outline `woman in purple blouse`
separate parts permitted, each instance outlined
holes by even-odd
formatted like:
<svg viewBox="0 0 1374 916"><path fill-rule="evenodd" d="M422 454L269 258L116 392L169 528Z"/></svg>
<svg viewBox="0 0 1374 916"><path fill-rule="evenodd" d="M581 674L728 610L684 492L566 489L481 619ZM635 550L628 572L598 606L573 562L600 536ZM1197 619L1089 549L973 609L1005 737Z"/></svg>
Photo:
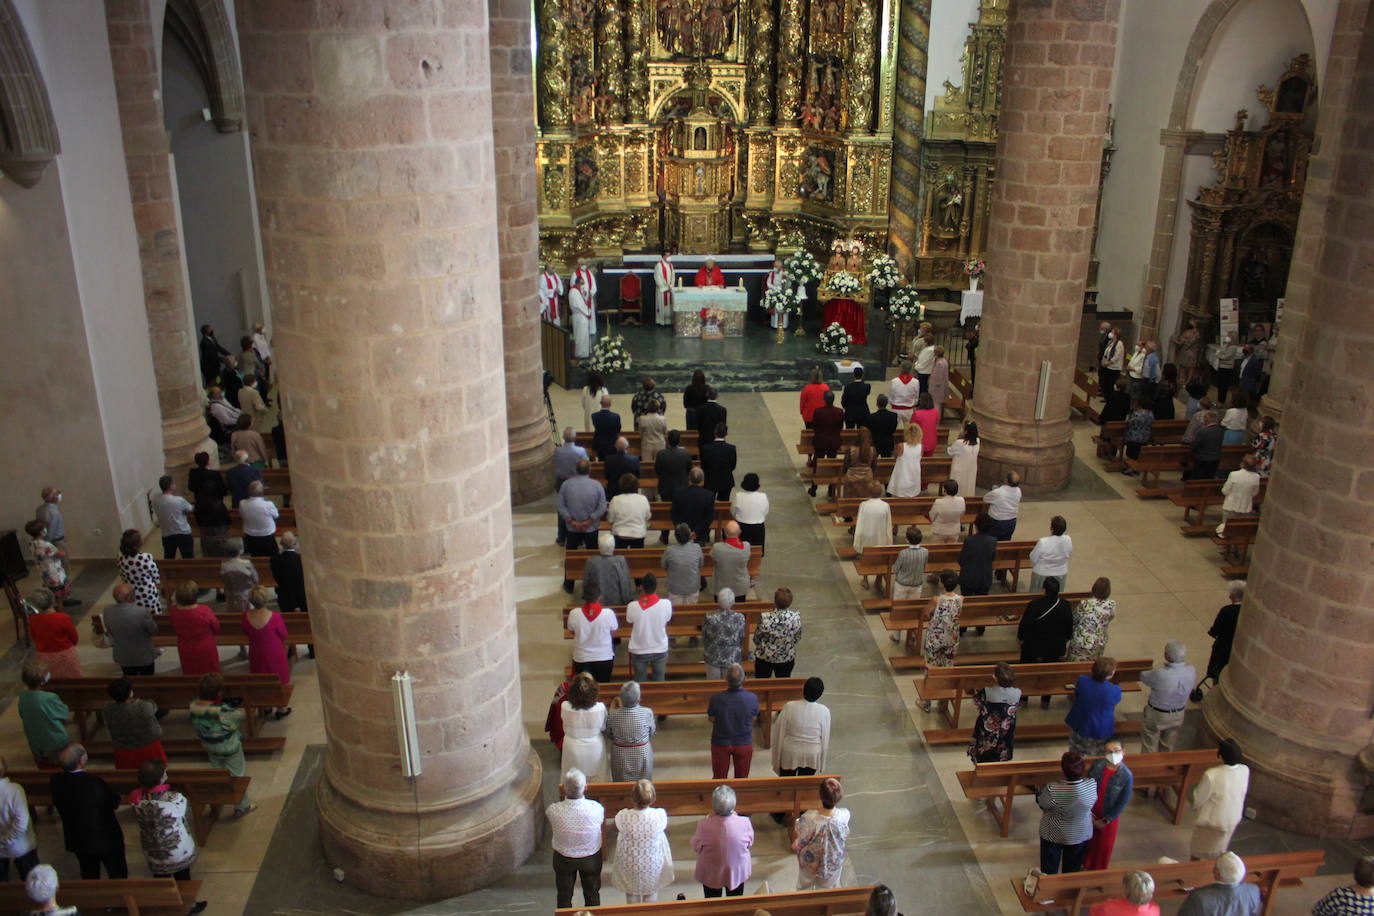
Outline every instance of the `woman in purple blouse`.
<svg viewBox="0 0 1374 916"><path fill-rule="evenodd" d="M711 801L713 813L699 821L690 845L698 857L695 869L695 878L702 883L705 897L740 896L744 894L744 883L750 877L752 869L751 848L755 834L749 819L735 814L736 794L729 786L721 785L714 790Z"/></svg>

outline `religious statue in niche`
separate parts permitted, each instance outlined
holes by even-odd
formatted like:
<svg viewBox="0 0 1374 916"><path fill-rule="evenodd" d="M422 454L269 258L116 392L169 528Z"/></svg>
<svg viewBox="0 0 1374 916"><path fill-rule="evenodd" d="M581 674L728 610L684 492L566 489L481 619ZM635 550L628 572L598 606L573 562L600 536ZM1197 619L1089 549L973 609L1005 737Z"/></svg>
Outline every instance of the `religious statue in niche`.
<svg viewBox="0 0 1374 916"><path fill-rule="evenodd" d="M570 82L572 98L571 114L573 123L587 124L592 122L596 92L596 75L592 68L589 54L574 51L570 58L571 78Z"/></svg>
<svg viewBox="0 0 1374 916"><path fill-rule="evenodd" d="M837 57L817 56L810 59L807 74L807 84L804 103L801 107L801 125L803 129L821 132L837 133L845 127L845 119L841 104L841 85L844 69L842 60Z"/></svg>
<svg viewBox="0 0 1374 916"><path fill-rule="evenodd" d="M719 57L727 53L734 44L737 21L738 0L658 0L656 11L656 28L659 41L663 48L675 56L702 57Z"/></svg>
<svg viewBox="0 0 1374 916"><path fill-rule="evenodd" d="M1310 83L1300 76L1293 76L1281 81L1274 109L1275 113L1298 114L1304 114L1310 89Z"/></svg>
<svg viewBox="0 0 1374 916"><path fill-rule="evenodd" d="M1265 149L1261 167L1259 184L1261 189L1282 189L1287 183L1290 169L1291 147L1289 134L1285 131L1278 131L1271 135Z"/></svg>
<svg viewBox="0 0 1374 916"><path fill-rule="evenodd" d="M1241 300L1245 303L1258 303L1265 302L1270 298L1268 294L1270 268L1268 262L1268 249L1252 249L1241 263L1240 272Z"/></svg>
<svg viewBox="0 0 1374 916"><path fill-rule="evenodd" d="M569 0L568 6L570 26L576 30L592 28L595 20L596 0Z"/></svg>
<svg viewBox="0 0 1374 916"><path fill-rule="evenodd" d="M937 203L938 218L937 229L941 235L957 237L963 212L964 198L955 178L953 171L947 172L938 194Z"/></svg>
<svg viewBox="0 0 1374 916"><path fill-rule="evenodd" d="M599 170L594 151L591 146L583 146L576 149L574 153L574 202L579 203L591 200L595 197L599 189Z"/></svg>
<svg viewBox="0 0 1374 916"><path fill-rule="evenodd" d="M804 166L798 190L799 196L806 199L829 203L832 199L835 162L835 152L823 147L813 146L807 149L804 155Z"/></svg>
<svg viewBox="0 0 1374 916"><path fill-rule="evenodd" d="M812 31L831 34L844 34L844 0L814 0L811 8L812 12Z"/></svg>

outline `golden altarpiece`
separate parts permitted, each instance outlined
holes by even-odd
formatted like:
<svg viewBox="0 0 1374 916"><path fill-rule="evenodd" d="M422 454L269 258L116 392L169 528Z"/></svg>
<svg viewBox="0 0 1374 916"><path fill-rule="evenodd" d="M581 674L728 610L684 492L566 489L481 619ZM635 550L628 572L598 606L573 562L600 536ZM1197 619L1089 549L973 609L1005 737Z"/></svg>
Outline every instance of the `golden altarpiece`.
<svg viewBox="0 0 1374 916"><path fill-rule="evenodd" d="M1192 225L1180 328L1195 318L1205 333L1217 325L1220 298L1238 298L1243 324L1274 321L1277 300L1285 290L1314 134L1316 87L1311 58L1305 54L1294 58L1273 89L1262 85L1256 92L1268 115L1267 125L1255 130L1246 130L1249 112L1238 110L1234 127L1225 134L1223 146L1213 154L1216 184L1199 188L1198 198L1190 201Z"/></svg>
<svg viewBox="0 0 1374 916"><path fill-rule="evenodd" d="M537 162L542 256L562 266L579 256L617 257L622 254L667 249L688 253L763 252L807 246L820 251L836 237L855 237L880 250L886 242L898 4L895 0L539 0L536 4L538 121Z"/></svg>

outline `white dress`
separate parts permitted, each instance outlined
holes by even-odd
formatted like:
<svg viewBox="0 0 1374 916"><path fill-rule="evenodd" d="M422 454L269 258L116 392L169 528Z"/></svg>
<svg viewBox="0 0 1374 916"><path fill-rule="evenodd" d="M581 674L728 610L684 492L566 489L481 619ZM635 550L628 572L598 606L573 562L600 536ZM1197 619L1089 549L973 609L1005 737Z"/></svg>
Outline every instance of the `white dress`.
<svg viewBox="0 0 1374 916"><path fill-rule="evenodd" d="M591 419L591 414L600 410L601 398L609 393L604 386L594 393L589 393L584 386L581 390L581 398L584 421L583 430L588 431L593 431Z"/></svg>
<svg viewBox="0 0 1374 916"><path fill-rule="evenodd" d="M975 495L977 476L977 468L979 445L970 445L961 438L950 443L946 449L951 458L950 479L957 481L960 496L971 498Z"/></svg>
<svg viewBox="0 0 1374 916"><path fill-rule="evenodd" d="M856 552L862 554L865 548L872 546L883 546L893 543L892 530L891 510L887 503L880 498L866 500L860 503L856 517L853 545Z"/></svg>
<svg viewBox="0 0 1374 916"><path fill-rule="evenodd" d="M921 479L921 467L922 447L912 446L903 443L901 455L895 459L893 470L888 486L889 493L895 497L915 497L921 495L922 490Z"/></svg>
<svg viewBox="0 0 1374 916"><path fill-rule="evenodd" d="M626 894L641 897L650 897L673 882L675 876L667 833L668 815L663 808L627 809L618 812L614 819L618 832L618 837L612 865L612 884Z"/></svg>
<svg viewBox="0 0 1374 916"><path fill-rule="evenodd" d="M574 341L574 358L581 360L591 355L591 337L595 333L593 315L589 301L580 288L574 288L567 293Z"/></svg>
<svg viewBox="0 0 1374 916"><path fill-rule="evenodd" d="M588 782L608 781L609 777L609 754L603 735L607 713L604 703L598 702L588 709L574 709L568 700L564 700L560 706L565 738L562 751L561 772L565 773L571 768L577 768L586 775Z"/></svg>

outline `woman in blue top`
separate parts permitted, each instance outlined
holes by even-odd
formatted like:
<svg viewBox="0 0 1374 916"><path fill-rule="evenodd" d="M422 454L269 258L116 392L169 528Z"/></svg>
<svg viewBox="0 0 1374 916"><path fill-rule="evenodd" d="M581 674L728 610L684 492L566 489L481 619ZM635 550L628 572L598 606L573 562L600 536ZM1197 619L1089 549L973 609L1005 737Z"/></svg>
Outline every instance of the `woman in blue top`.
<svg viewBox="0 0 1374 916"><path fill-rule="evenodd" d="M1080 675L1076 680L1073 705L1065 720L1071 729L1069 749L1084 756L1099 756L1103 754L1106 741L1115 734L1114 711L1122 696L1122 687L1110 681L1116 671L1116 660L1109 657L1102 657L1094 662L1091 675Z"/></svg>

